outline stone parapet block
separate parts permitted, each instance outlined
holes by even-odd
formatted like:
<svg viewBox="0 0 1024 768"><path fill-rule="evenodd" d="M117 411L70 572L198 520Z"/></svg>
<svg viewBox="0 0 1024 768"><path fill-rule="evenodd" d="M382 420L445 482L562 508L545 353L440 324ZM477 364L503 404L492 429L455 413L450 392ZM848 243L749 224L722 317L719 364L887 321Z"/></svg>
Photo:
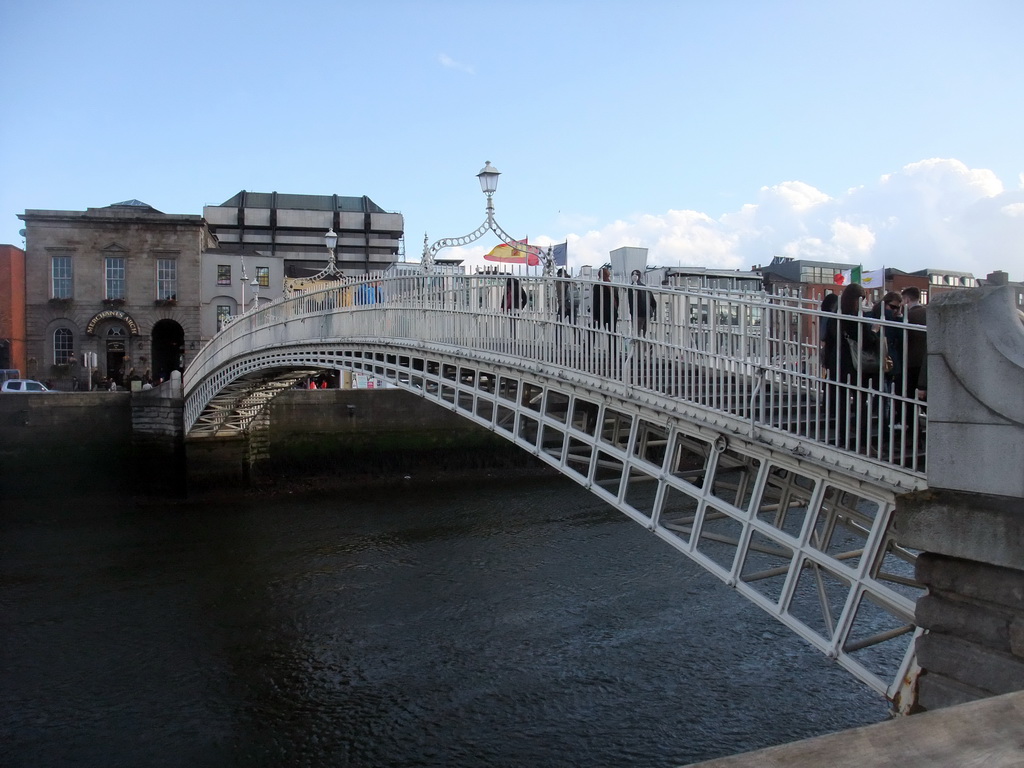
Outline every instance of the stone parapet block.
<svg viewBox="0 0 1024 768"><path fill-rule="evenodd" d="M1019 568L993 566L982 563L924 552L917 559L916 574L917 580L928 586L933 593L943 593L956 594L962 598L990 605L1003 606L1018 613L1024 613L1024 566L1024 562L1018 563Z"/></svg>
<svg viewBox="0 0 1024 768"><path fill-rule="evenodd" d="M937 674L980 689L991 696L1024 690L1024 659L991 649L983 645L950 635L930 631L917 639L917 661L928 674ZM919 701L922 706L929 708L927 702Z"/></svg>
<svg viewBox="0 0 1024 768"><path fill-rule="evenodd" d="M1024 499L968 492L930 489L902 495L897 498L893 529L898 544L906 547L1018 570L1024 569Z"/></svg>
<svg viewBox="0 0 1024 768"><path fill-rule="evenodd" d="M979 605L971 602L930 593L919 599L915 607L915 618L918 625L934 632L952 634L1006 653L1013 653L1010 636L1013 623L1018 618L1013 612Z"/></svg>
<svg viewBox="0 0 1024 768"><path fill-rule="evenodd" d="M934 672L930 672L920 677L917 688L917 704L921 711L932 711L957 706L973 701L989 698L991 693L943 675Z"/></svg>
<svg viewBox="0 0 1024 768"><path fill-rule="evenodd" d="M928 342L927 375L929 437L928 442L928 487L941 488L1021 498L1024 494L1024 391L1024 328L1008 285L942 293L927 305Z"/></svg>

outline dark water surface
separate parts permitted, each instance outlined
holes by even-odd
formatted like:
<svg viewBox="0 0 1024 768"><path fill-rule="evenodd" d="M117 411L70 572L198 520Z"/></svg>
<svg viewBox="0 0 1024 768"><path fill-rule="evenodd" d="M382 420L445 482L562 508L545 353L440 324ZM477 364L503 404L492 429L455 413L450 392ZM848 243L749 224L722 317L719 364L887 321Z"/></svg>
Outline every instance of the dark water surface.
<svg viewBox="0 0 1024 768"><path fill-rule="evenodd" d="M241 494L226 502L138 504L127 498L35 502L5 499L0 515L0 763L9 766L674 766L880 721L888 716L885 701L656 537L568 480L549 479L401 485L307 495Z"/></svg>

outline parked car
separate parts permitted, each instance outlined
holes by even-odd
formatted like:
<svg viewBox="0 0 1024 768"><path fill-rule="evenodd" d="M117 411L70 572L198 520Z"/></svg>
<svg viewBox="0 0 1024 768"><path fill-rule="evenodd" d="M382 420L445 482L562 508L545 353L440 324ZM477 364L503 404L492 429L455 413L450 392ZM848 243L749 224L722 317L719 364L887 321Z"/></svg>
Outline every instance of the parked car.
<svg viewBox="0 0 1024 768"><path fill-rule="evenodd" d="M12 379L3 382L0 386L0 392L5 393L48 393L52 391L39 381L24 379Z"/></svg>

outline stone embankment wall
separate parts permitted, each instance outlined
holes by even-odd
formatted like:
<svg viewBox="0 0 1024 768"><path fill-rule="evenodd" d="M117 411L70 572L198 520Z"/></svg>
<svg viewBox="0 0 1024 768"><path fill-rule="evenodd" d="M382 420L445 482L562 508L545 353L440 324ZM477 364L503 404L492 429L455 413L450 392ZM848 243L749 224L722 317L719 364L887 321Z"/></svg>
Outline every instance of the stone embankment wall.
<svg viewBox="0 0 1024 768"><path fill-rule="evenodd" d="M269 411L269 442L257 466L262 474L341 472L352 474L393 474L423 471L444 472L531 465L537 462L531 455L490 431L436 404L402 390L294 390L283 393L274 400Z"/></svg>
<svg viewBox="0 0 1024 768"><path fill-rule="evenodd" d="M186 442L189 493L208 492L222 486L318 481L353 482L398 478L408 475L427 476L509 470L545 471L546 467L530 454L488 430L432 402L401 390L327 390L287 390L273 399L268 410L255 419L247 434L220 438L189 438Z"/></svg>
<svg viewBox="0 0 1024 768"><path fill-rule="evenodd" d="M894 530L900 544L924 551L918 560L917 577L929 590L916 606L916 621L929 632L918 640L917 654L923 671L919 679L917 703L924 709L934 709L1024 689L1024 328L1007 285L941 294L928 308L928 490L898 498Z"/></svg>
<svg viewBox="0 0 1024 768"><path fill-rule="evenodd" d="M173 380L159 388L143 392L87 392L0 396L0 495L67 496L109 481L111 468L123 468L121 486L156 496L179 496L213 487L234 487L241 483L323 478L356 480L420 474L545 470L535 458L490 431L422 398L397 390L297 390L281 393L255 422L251 434L218 439L184 440L180 380Z"/></svg>
<svg viewBox="0 0 1024 768"><path fill-rule="evenodd" d="M184 444L183 395L180 372L174 370L170 380L151 390L133 392L131 398L132 443L135 473L133 486L136 492L159 496L182 496L186 494L186 456Z"/></svg>
<svg viewBox="0 0 1024 768"><path fill-rule="evenodd" d="M109 484L110 468L125 467L124 480L129 481L132 451L131 396L128 392L91 392L0 395L0 498L31 497L73 497L76 493L95 490L98 483Z"/></svg>

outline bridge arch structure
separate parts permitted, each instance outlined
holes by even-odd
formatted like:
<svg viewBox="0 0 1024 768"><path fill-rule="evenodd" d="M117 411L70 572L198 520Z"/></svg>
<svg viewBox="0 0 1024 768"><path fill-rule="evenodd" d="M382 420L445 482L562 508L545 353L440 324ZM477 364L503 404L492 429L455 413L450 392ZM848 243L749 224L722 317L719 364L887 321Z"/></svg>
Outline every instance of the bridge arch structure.
<svg viewBox="0 0 1024 768"><path fill-rule="evenodd" d="M591 284L551 277L517 278L529 300L521 308L504 302L508 277L427 276L372 278L281 300L236 318L203 348L184 374L185 424L190 440L250 430L274 396L306 376L331 368L366 373L423 397L501 435L584 486L754 602L901 709L908 707L916 675L914 605L922 590L914 579L914 552L897 545L890 525L897 495L926 487L922 436L895 435L904 423L924 421L920 402L854 382L823 384L818 330L829 317L799 300L763 294L648 289L656 301L657 313L643 328L628 312L630 288L617 286L619 322L613 329L592 324ZM865 329L879 320L850 318Z"/></svg>

